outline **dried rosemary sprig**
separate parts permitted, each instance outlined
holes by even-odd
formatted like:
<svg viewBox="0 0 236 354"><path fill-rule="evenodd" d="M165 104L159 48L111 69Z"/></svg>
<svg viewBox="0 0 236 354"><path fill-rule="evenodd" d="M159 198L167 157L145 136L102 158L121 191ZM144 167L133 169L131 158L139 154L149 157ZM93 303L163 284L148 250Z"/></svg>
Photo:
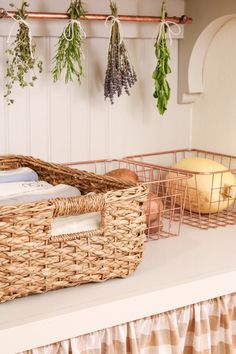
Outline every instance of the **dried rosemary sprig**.
<svg viewBox="0 0 236 354"><path fill-rule="evenodd" d="M27 2L23 1L21 8L16 8L14 4L10 4L11 7L15 7L16 11L15 18L18 22L19 27L17 31L16 38L6 51L7 57L6 65L7 63L6 76L7 81L6 86L6 91L4 96L7 100L8 105L14 104L14 100L10 98L14 84L18 81L20 87L33 86L35 81L37 77L35 73L35 69L39 69L38 70L40 74L42 71L42 61L37 60L35 57L35 53L36 45L32 43L31 44L32 40L29 26L25 20L27 19L26 9L29 6Z"/></svg>
<svg viewBox="0 0 236 354"><path fill-rule="evenodd" d="M157 100L157 107L161 115L163 115L167 109L167 105L170 97L171 91L169 84L167 80L167 75L172 72L169 63L170 58L170 54L169 50L167 46L166 33L166 24L161 25L159 33L155 43L155 53L157 60L157 65L153 73L153 77L155 84L154 98L158 99ZM162 21L165 21L166 13L166 7L165 0L163 0L162 5Z"/></svg>
<svg viewBox="0 0 236 354"><path fill-rule="evenodd" d="M117 18L118 14L118 10L115 2L110 2L111 15L110 17L112 22L111 33L108 51L108 59L106 72L104 86L104 93L105 99L109 98L111 103L114 104L114 95L117 94L118 98L122 93L122 89L130 96L129 88L131 88L137 80L137 77L133 67L129 59L129 56L123 40L121 38L120 33L119 22Z"/></svg>
<svg viewBox="0 0 236 354"><path fill-rule="evenodd" d="M66 26L58 41L56 54L53 59L53 63L55 64L53 71L53 79L55 83L58 80L61 74L64 69L66 70L65 77L65 82L72 81L74 75L80 83L83 75L83 67L81 61L83 55L81 47L82 45L82 41L85 36L85 34L79 21L81 16L84 16L86 12L83 8L81 0L71 0L71 4L67 11L70 17L70 21Z"/></svg>

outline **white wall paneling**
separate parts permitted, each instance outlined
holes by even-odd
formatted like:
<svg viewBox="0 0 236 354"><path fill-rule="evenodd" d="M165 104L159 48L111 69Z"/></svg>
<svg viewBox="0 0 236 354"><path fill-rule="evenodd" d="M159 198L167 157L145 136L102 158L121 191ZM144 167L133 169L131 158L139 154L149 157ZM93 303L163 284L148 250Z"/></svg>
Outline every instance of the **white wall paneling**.
<svg viewBox="0 0 236 354"><path fill-rule="evenodd" d="M68 142L70 135L70 121L71 117L70 94L70 86L64 84L64 76L62 76L60 82L52 83L52 78L49 83L50 89L50 114L51 126L50 130L51 138L51 159L54 161L60 160L67 161L69 157L69 151L70 151ZM50 43L50 58L53 58L55 52L55 48L57 43L57 38L51 38Z"/></svg>
<svg viewBox="0 0 236 354"><path fill-rule="evenodd" d="M13 105L11 105L7 111L8 120L7 124L9 127L8 135L9 147L9 153L12 153L16 151L21 154L27 154L30 149L30 142L29 144L30 136L30 125L29 114L30 114L29 88L22 89L18 89L15 87L13 87L12 92L12 98L16 100Z"/></svg>
<svg viewBox="0 0 236 354"><path fill-rule="evenodd" d="M89 91L89 79L88 81L89 74L88 70L89 66L88 60L84 60L83 66L84 68L84 78L80 86L72 83L68 85L70 85L70 112L71 116L70 125L70 161L89 160L91 155L90 152L90 145L91 137L90 139L91 121L90 114ZM84 46L83 51L85 58L88 58L88 46Z"/></svg>
<svg viewBox="0 0 236 354"><path fill-rule="evenodd" d="M44 72L35 83L35 87L23 89L15 88L13 94L16 102L11 107L7 106L2 96L4 83L2 79L4 75L6 58L4 54L7 38L12 22L6 19L0 21L0 73L1 77L0 118L0 153L19 153L31 155L52 161L59 162L123 156L132 153L139 153L170 148L177 148L189 146L190 126L190 106L177 104L177 94L178 40L174 40L171 48L172 58L172 72L170 79L172 90L172 95L167 114L163 117L159 116L153 96L153 84L152 73L155 67L154 40L158 29L156 24L136 24L132 23L122 24L122 28L126 38L126 44L138 76L138 83L130 90L131 96L124 95L115 101L114 106L104 99L103 86L106 67L109 30L103 23L91 22L83 23L88 34L87 38L84 42L83 51L85 56L84 65L84 77L80 86L77 82L64 84L64 76L57 84L53 83L51 72L52 67L51 62L54 55L58 36L63 30L66 21L31 21L32 27L32 32L36 38L38 56L44 60ZM159 15L161 1L148 0L144 3L137 0L127 2L119 1L120 13L127 14ZM68 6L68 1L35 1L31 5L32 11L64 11ZM103 0L96 2L90 0L85 2L87 10L91 13L109 13L107 1ZM184 11L184 0L173 0L168 3L168 15L182 15ZM9 8L8 1L2 0L1 6Z"/></svg>
<svg viewBox="0 0 236 354"><path fill-rule="evenodd" d="M104 95L103 86L106 67L107 49L108 43L107 39L101 39L93 38L88 41L88 80L89 102L89 114L88 118L90 119L90 158L109 157L109 123L110 119L109 110L109 104L104 99Z"/></svg>
<svg viewBox="0 0 236 354"><path fill-rule="evenodd" d="M49 55L50 51L50 42L49 38L37 38L37 48L41 58L44 58L44 68L42 76L35 82L35 87L30 90L30 142L29 149L30 153L34 156L39 156L44 159L51 159L51 129L50 93L51 81L48 74L50 70L50 59Z"/></svg>

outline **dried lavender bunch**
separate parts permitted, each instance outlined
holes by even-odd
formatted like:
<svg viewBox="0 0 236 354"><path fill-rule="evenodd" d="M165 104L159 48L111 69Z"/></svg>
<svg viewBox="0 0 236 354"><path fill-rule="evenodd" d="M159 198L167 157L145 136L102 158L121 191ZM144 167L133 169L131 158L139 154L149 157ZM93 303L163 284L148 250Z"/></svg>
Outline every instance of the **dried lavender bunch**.
<svg viewBox="0 0 236 354"><path fill-rule="evenodd" d="M108 51L107 69L106 72L104 86L104 93L105 99L109 98L112 105L114 102L114 95L121 96L123 89L129 96L130 94L129 89L134 85L137 80L137 77L134 68L130 62L129 56L123 40L121 40L119 25L119 21L117 20L118 12L117 7L115 3L111 1L110 4L112 24L111 33Z"/></svg>
<svg viewBox="0 0 236 354"><path fill-rule="evenodd" d="M80 83L83 75L83 69L81 61L82 57L82 51L81 47L83 38L85 38L85 34L81 26L79 21L80 17L85 15L85 11L83 8L81 0L71 0L71 4L67 12L70 16L70 20L60 37L57 46L57 51L53 61L55 65L53 71L53 78L55 83L58 80L63 70L65 69L65 82L72 81L74 75Z"/></svg>
<svg viewBox="0 0 236 354"><path fill-rule="evenodd" d="M36 45L30 42L32 41L29 25L25 21L27 17L26 10L29 5L24 0L20 9L16 8L16 13L14 17L18 21L19 27L17 32L15 41L10 45L6 52L8 58L6 62L7 66L6 73L6 77L7 81L6 86L6 92L4 96L7 100L8 106L15 102L13 99L9 99L15 82L19 83L20 87L32 86L33 87L37 77L35 73L36 68L40 74L42 71L42 61L38 61L35 57L35 53ZM10 4L11 7L15 7L14 4Z"/></svg>

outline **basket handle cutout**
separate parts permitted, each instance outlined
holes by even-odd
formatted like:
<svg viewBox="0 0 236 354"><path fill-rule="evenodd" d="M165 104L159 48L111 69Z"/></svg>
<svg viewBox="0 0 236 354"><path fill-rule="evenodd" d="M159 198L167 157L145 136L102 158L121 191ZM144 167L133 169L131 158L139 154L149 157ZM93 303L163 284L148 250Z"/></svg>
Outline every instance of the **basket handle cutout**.
<svg viewBox="0 0 236 354"><path fill-rule="evenodd" d="M89 238L95 236L99 236L103 235L104 231L104 220L103 213L99 213L88 213L78 216L72 216L67 218L61 217L56 218L52 224L50 241L53 242L74 240L78 238L84 238L82 237Z"/></svg>
<svg viewBox="0 0 236 354"><path fill-rule="evenodd" d="M102 235L104 232L104 225L105 219L104 214L105 202L105 198L103 194L92 194L83 196L67 198L58 198L49 201L54 205L53 219L54 217L54 228L52 224L52 235L50 241L54 242L72 240L77 238L86 237L91 237L95 235ZM68 233L63 233L59 235L57 232L60 228L60 223L65 231L65 216L70 216L69 222L73 222L69 229L73 230L77 228L79 231ZM96 227L94 228L91 229L89 224L89 228L87 231L88 223L89 218L92 222L91 225ZM83 222L85 225L85 231L83 228ZM56 230L55 227L56 222L57 223ZM82 224L82 231L81 229L81 225ZM80 220L81 219L81 223L80 225ZM99 225L99 227L95 226ZM80 216L81 218L77 217Z"/></svg>

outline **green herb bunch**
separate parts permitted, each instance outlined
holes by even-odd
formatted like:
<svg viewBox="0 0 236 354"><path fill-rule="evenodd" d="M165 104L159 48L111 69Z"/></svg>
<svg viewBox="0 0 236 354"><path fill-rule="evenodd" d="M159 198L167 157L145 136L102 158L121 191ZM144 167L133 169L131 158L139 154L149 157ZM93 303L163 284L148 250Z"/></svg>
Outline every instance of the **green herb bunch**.
<svg viewBox="0 0 236 354"><path fill-rule="evenodd" d="M114 104L114 96L116 93L118 97L122 94L123 88L126 94L130 95L129 88L131 88L137 80L137 77L134 68L130 62L128 54L123 40L121 40L119 25L119 22L115 19L117 19L118 13L117 7L115 3L111 1L110 4L112 23L111 33L108 51L108 59L106 72L104 86L104 93L105 99L109 98L111 103Z"/></svg>
<svg viewBox="0 0 236 354"><path fill-rule="evenodd" d="M6 91L4 96L7 100L8 106L15 102L10 97L14 85L17 81L22 88L28 86L34 86L34 83L37 78L35 72L36 67L40 74L42 71L42 61L38 61L35 57L35 53L36 45L31 43L31 39L30 30L28 25L25 21L27 17L26 10L29 5L24 0L20 9L16 8L16 13L14 17L18 21L19 27L17 31L16 38L6 51L7 57L6 65L7 63L6 76L7 81L6 86ZM10 4L11 7L15 7L14 4Z"/></svg>
<svg viewBox="0 0 236 354"><path fill-rule="evenodd" d="M66 70L65 77L65 82L72 81L74 75L80 83L83 75L82 56L83 56L81 47L83 38L85 34L81 32L81 27L78 22L82 16L86 13L83 7L81 0L72 0L69 8L67 11L70 17L70 21L66 26L58 41L56 54L52 61L55 65L53 71L53 79L55 83L58 80L61 74L64 69Z"/></svg>
<svg viewBox="0 0 236 354"><path fill-rule="evenodd" d="M166 33L166 25L162 25L154 46L155 46L155 53L157 60L157 65L153 73L153 77L155 84L155 90L153 95L157 100L157 107L161 115L163 115L167 109L168 102L170 98L171 90L169 84L167 80L167 75L172 72L169 63L170 58L170 54L169 50L167 46ZM162 20L165 21L166 14L165 5L165 0L163 0L162 7Z"/></svg>

